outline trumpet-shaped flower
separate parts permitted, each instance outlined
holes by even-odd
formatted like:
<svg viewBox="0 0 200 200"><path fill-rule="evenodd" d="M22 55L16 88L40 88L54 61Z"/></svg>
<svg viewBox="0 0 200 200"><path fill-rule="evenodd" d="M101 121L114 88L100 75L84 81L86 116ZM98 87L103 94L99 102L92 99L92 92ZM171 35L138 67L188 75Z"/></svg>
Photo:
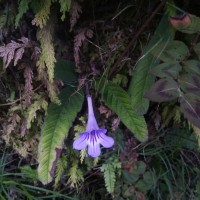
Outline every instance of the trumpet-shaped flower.
<svg viewBox="0 0 200 200"><path fill-rule="evenodd" d="M106 135L107 130L103 128L99 128L99 127L95 118L92 104L92 100L90 96L87 97L88 107L88 119L86 129L86 131L82 133L80 133L79 137L75 140L73 144L73 148L77 150L81 150L87 147L88 145L88 154L93 157L97 157L101 154L100 143L103 147L108 148L109 148L113 146L114 142L113 138Z"/></svg>

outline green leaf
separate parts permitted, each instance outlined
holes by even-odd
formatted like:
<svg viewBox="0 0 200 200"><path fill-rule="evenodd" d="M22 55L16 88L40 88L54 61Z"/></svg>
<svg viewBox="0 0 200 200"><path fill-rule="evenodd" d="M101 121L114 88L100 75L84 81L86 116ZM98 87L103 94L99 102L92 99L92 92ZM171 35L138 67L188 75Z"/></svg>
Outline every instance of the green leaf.
<svg viewBox="0 0 200 200"><path fill-rule="evenodd" d="M115 184L116 180L116 176L115 172L116 170L121 168L121 163L117 160L119 159L112 159L112 156L107 162L109 163L104 163L100 169L103 173L104 171L104 177L106 188L109 193L113 193L114 191Z"/></svg>
<svg viewBox="0 0 200 200"><path fill-rule="evenodd" d="M119 86L109 82L106 86L105 89L101 91L103 100L107 106L113 110L119 117L124 124L125 124L128 129L133 132L136 138L141 141L146 141L147 139L147 133L148 135L147 126L145 120L143 116L139 116L133 112L133 108L131 102L131 100L127 92L124 90Z"/></svg>
<svg viewBox="0 0 200 200"><path fill-rule="evenodd" d="M124 170L122 171L124 180L127 184L132 184L136 182L139 178L139 175L135 175L130 173L126 170Z"/></svg>
<svg viewBox="0 0 200 200"><path fill-rule="evenodd" d="M179 81L180 86L183 91L187 93L191 93L200 97L200 76L193 74L184 74L180 76Z"/></svg>
<svg viewBox="0 0 200 200"><path fill-rule="evenodd" d="M131 97L131 101L133 105L134 111L138 114L142 115L146 113L148 109L149 105L149 100L145 98L144 97L145 92L147 91L154 82L155 81L155 77L151 74L149 72L153 66L157 65L159 62L159 58L158 60L157 55L152 55L152 50L156 48L157 49L158 47L156 46L160 45L160 47L159 51L163 51L167 45L170 40L173 39L174 35L174 30L170 25L168 21L168 15L169 14L165 13L162 18L158 27L156 30L154 35L150 41L148 45L144 50L143 54L138 62L135 67L136 67L135 71L134 71L128 91Z"/></svg>
<svg viewBox="0 0 200 200"><path fill-rule="evenodd" d="M59 96L61 101L61 105L51 103L48 109L48 114L44 122L41 135L39 147L38 158L39 165L38 169L38 173L40 181L44 184L51 182L53 178L57 160L62 149L64 140L69 130L72 125L72 123L76 117L82 106L83 101L83 97L82 92L79 93L69 87L62 90Z"/></svg>
<svg viewBox="0 0 200 200"><path fill-rule="evenodd" d="M160 59L165 62L172 61L177 61L179 62L183 60L190 55L188 47L181 41L173 40L169 42L169 43L163 51L161 51L163 44L159 44L157 47L152 50L152 52L156 57L156 54L159 58Z"/></svg>
<svg viewBox="0 0 200 200"><path fill-rule="evenodd" d="M147 165L146 167L146 164L142 161L138 161L134 167L132 171L132 174L136 176L137 176L141 175L145 173Z"/></svg>
<svg viewBox="0 0 200 200"><path fill-rule="evenodd" d="M183 62L183 68L186 72L190 73L194 73L198 75L200 75L200 62L196 60L189 60L185 62ZM200 55L200 52L199 53Z"/></svg>
<svg viewBox="0 0 200 200"><path fill-rule="evenodd" d="M187 94L183 96L180 99L180 106L181 110L183 113L185 117L186 118L193 124L199 128L200 128L200 100L194 96L190 94L190 95Z"/></svg>
<svg viewBox="0 0 200 200"><path fill-rule="evenodd" d="M171 79L164 78L159 80L146 92L145 97L151 100L151 101L158 102L170 101L180 96L178 91L179 87L178 88L177 82L172 79Z"/></svg>
<svg viewBox="0 0 200 200"><path fill-rule="evenodd" d="M199 43L195 45L194 50L200 60L200 43Z"/></svg>
<svg viewBox="0 0 200 200"><path fill-rule="evenodd" d="M131 99L131 104L132 102L134 112L135 112L140 115L142 115L146 113L149 106L149 100L144 98L144 95L145 93L154 82L155 78L155 76L154 75L150 75L149 72L151 68L152 63L154 58L153 57L151 54L149 54L144 57L144 58L140 60L136 66L136 70L134 71L128 91L130 95Z"/></svg>
<svg viewBox="0 0 200 200"><path fill-rule="evenodd" d="M184 14L186 15L183 15L175 17L170 17L169 20L172 25L175 29L184 33L190 34L199 33L200 29L200 18L194 15L188 14Z"/></svg>
<svg viewBox="0 0 200 200"><path fill-rule="evenodd" d="M151 73L158 77L163 78L167 78L167 77L176 79L178 76L178 75L182 68L181 67L179 63L177 62L175 62L171 61L173 62L168 62L157 65L150 70Z"/></svg>
<svg viewBox="0 0 200 200"><path fill-rule="evenodd" d="M56 62L55 67L55 73L54 77L57 79L59 79L68 84L69 84L73 83L77 81L77 77L75 73L75 66L73 62L66 60L60 60Z"/></svg>

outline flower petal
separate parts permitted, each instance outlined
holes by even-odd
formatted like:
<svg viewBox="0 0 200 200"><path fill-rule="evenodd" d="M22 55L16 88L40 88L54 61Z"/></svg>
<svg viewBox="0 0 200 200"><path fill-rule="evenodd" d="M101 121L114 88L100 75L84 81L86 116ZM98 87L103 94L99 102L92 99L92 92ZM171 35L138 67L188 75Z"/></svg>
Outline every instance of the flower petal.
<svg viewBox="0 0 200 200"><path fill-rule="evenodd" d="M85 148L87 145L89 137L89 133L88 132L85 132L81 133L79 137L73 142L73 148L77 150L81 150Z"/></svg>
<svg viewBox="0 0 200 200"><path fill-rule="evenodd" d="M114 143L114 139L111 137L105 135L106 131L105 130L107 129L99 129L98 131L97 129L98 136L98 140L101 145L106 148L108 148L112 147Z"/></svg>
<svg viewBox="0 0 200 200"><path fill-rule="evenodd" d="M95 142L92 142L88 144L88 154L93 157L98 157L101 153L100 147L99 143Z"/></svg>

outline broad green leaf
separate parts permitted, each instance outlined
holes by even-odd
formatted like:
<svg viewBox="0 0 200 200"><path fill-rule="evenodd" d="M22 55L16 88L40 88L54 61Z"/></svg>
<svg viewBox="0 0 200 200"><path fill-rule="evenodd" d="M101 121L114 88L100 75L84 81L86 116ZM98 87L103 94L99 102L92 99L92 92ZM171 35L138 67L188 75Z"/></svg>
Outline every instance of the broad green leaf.
<svg viewBox="0 0 200 200"><path fill-rule="evenodd" d="M73 62L66 60L59 60L61 61L57 61L55 65L55 75L54 75L56 79L59 79L68 84L69 84L73 83L77 81L77 77L75 73L75 66Z"/></svg>
<svg viewBox="0 0 200 200"><path fill-rule="evenodd" d="M190 34L199 33L200 31L200 18L194 15L188 14L184 14L186 15L183 15L175 17L170 17L169 20L172 25L175 29L184 33Z"/></svg>
<svg viewBox="0 0 200 200"><path fill-rule="evenodd" d="M179 97L179 91L178 93L179 86L178 88L177 82L172 79L170 79L164 78L159 80L146 92L145 97L151 100L151 101L158 102L170 101L175 99L175 98Z"/></svg>
<svg viewBox="0 0 200 200"><path fill-rule="evenodd" d="M139 116L133 112L133 107L131 103L131 100L127 92L120 87L120 86L113 84L109 82L104 89L104 90L101 91L103 100L107 106L113 110L119 117L129 130L133 132L136 138L141 141L146 141L147 139L147 133L148 135L147 126L145 120L143 116Z"/></svg>
<svg viewBox="0 0 200 200"><path fill-rule="evenodd" d="M152 188L152 185L146 182L145 180L141 179L135 184L135 186L139 191L146 192Z"/></svg>
<svg viewBox="0 0 200 200"><path fill-rule="evenodd" d="M149 73L154 57L150 54L149 54L144 57L144 58L140 60L136 66L136 70L133 73L133 77L132 77L130 85L128 91L130 95L131 99L131 103L133 104L133 111L137 113L138 115L142 115L146 113L148 109L149 105L149 100L144 98L144 95L145 93L154 82L155 78L155 76Z"/></svg>
<svg viewBox="0 0 200 200"><path fill-rule="evenodd" d="M82 92L79 93L70 87L62 90L58 98L61 100L61 105L51 103L48 109L48 113L43 126L40 140L38 156L39 167L38 168L38 174L40 181L44 184L51 182L53 178L57 160L62 149L64 140L67 136L67 134L72 125L72 123L76 117L82 106L83 101L83 97Z"/></svg>
<svg viewBox="0 0 200 200"><path fill-rule="evenodd" d="M200 60L200 43L199 43L195 45L194 50Z"/></svg>
<svg viewBox="0 0 200 200"><path fill-rule="evenodd" d="M165 143L171 146L173 146L177 148L178 149L182 148L186 148L194 150L198 150L198 141L194 133L191 133L191 130L190 130L186 128L174 128L171 130L166 134Z"/></svg>
<svg viewBox="0 0 200 200"><path fill-rule="evenodd" d="M181 110L183 113L185 117L186 118L193 124L199 128L200 128L200 101L197 97L196 99L193 95L189 95L187 94L183 96L180 99L180 106Z"/></svg>
<svg viewBox="0 0 200 200"><path fill-rule="evenodd" d="M147 167L145 163L146 162L140 161L138 161L134 167L132 171L132 174L136 176L136 175L140 176L138 175L143 175L145 172Z"/></svg>
<svg viewBox="0 0 200 200"><path fill-rule="evenodd" d="M123 170L122 172L124 180L127 184L132 184L136 182L139 178L141 176L132 174L126 170Z"/></svg>
<svg viewBox="0 0 200 200"><path fill-rule="evenodd" d="M179 83L182 90L186 93L191 93L200 97L200 76L193 74L184 74L179 77Z"/></svg>
<svg viewBox="0 0 200 200"><path fill-rule="evenodd" d="M178 76L178 75L182 68L181 67L179 63L177 62L167 62L165 63L164 63L157 65L151 69L151 73L152 73L156 76L161 78L165 78L169 77L170 78L175 78L175 80Z"/></svg>
<svg viewBox="0 0 200 200"><path fill-rule="evenodd" d="M189 60L185 62L183 62L183 68L186 72L190 73L194 73L198 75L200 75L200 62L196 60ZM199 54L200 56L200 51Z"/></svg>
<svg viewBox="0 0 200 200"><path fill-rule="evenodd" d="M166 47L161 53L160 50L161 49L163 44L159 44L157 47L152 50L152 52L156 57L156 54L159 58L160 59L165 62L172 61L178 61L178 62L183 60L190 55L188 47L181 41L173 40L169 42L169 43Z"/></svg>
<svg viewBox="0 0 200 200"><path fill-rule="evenodd" d="M134 112L141 115L145 114L147 112L149 105L149 100L145 98L144 97L145 92L147 91L154 82L155 80L155 76L150 73L151 68L159 63L159 60L157 55L152 55L152 50L156 48L157 49L160 44L160 46L159 53L163 51L167 45L170 40L173 39L174 35L174 30L171 26L168 21L168 15L169 14L165 13L162 18L152 38L147 46L144 50L143 54L138 62L135 67L136 67L135 71L133 71L133 75L131 81L128 91L131 97L131 101L133 105Z"/></svg>

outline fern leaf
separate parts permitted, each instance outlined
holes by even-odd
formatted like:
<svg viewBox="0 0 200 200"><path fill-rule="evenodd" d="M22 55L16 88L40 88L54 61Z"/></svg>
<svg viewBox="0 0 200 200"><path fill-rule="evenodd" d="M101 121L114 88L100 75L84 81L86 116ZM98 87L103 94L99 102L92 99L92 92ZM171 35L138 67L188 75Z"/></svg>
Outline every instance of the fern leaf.
<svg viewBox="0 0 200 200"><path fill-rule="evenodd" d="M108 160L108 163L104 163L100 169L104 174L104 177L106 188L109 193L113 193L114 191L115 184L116 180L116 170L120 168L121 168L121 163L116 159L114 159L112 158Z"/></svg>
<svg viewBox="0 0 200 200"><path fill-rule="evenodd" d="M38 67L41 68L45 69L45 67L47 68L47 72L50 82L53 82L54 74L54 66L56 61L55 56L54 48L52 40L53 40L52 36L53 28L52 24L48 23L44 28L40 29L37 35L37 37L41 44L41 47L42 51L39 60L37 64Z"/></svg>
<svg viewBox="0 0 200 200"><path fill-rule="evenodd" d="M55 172L55 183L54 185L56 188L64 172L67 167L67 160L66 156L63 156L58 160Z"/></svg>
<svg viewBox="0 0 200 200"><path fill-rule="evenodd" d="M36 117L36 112L42 108L45 110L46 110L48 104L47 101L46 102L44 98L41 98L41 96L39 96L38 96L36 101L35 99L35 102L30 105L27 110L26 117L27 127L28 129L31 128L31 122L33 122Z"/></svg>
<svg viewBox="0 0 200 200"><path fill-rule="evenodd" d="M147 130L147 126L145 120L143 116L139 116L133 112L131 101L131 100L127 92L121 88L121 87L111 83L108 83L105 88L105 89L101 91L103 99L103 100L107 106L113 110L119 117L124 124L133 132L135 136L138 140L143 141L147 140L147 135L148 131Z"/></svg>
<svg viewBox="0 0 200 200"><path fill-rule="evenodd" d="M196 135L197 140L198 142L198 146L200 150L200 129L197 127L193 125L192 124L192 129L193 127L194 132Z"/></svg>
<svg viewBox="0 0 200 200"><path fill-rule="evenodd" d="M37 12L33 21L32 20L32 24L40 27L41 29L46 25L49 18L50 13L51 1L49 0L42 0L41 2L40 0L40 5L38 9L37 8Z"/></svg>
<svg viewBox="0 0 200 200"><path fill-rule="evenodd" d="M77 22L80 16L80 13L82 13L82 11L81 7L78 2L79 1L73 0L71 5L70 12L70 30L71 32L73 28Z"/></svg>
<svg viewBox="0 0 200 200"><path fill-rule="evenodd" d="M104 178L107 191L110 193L114 192L114 188L116 180L115 170L112 164L110 163L108 164L103 164L101 168L101 171L104 172Z"/></svg>
<svg viewBox="0 0 200 200"><path fill-rule="evenodd" d="M74 187L78 187L76 186L81 182L79 181L83 181L83 175L81 170L79 169L78 168L78 161L76 160L74 160L72 164L72 166L69 171L70 178L69 176L68 182L70 185L70 186L74 188Z"/></svg>
<svg viewBox="0 0 200 200"><path fill-rule="evenodd" d="M15 22L15 26L16 28L19 24L19 22L20 20L27 11L29 8L29 3L32 1L30 0L20 0L18 8L18 14L16 15Z"/></svg>
<svg viewBox="0 0 200 200"><path fill-rule="evenodd" d="M60 5L61 9L60 7L60 12L62 12L61 20L64 21L65 17L65 13L70 10L71 2L71 0L59 0Z"/></svg>
<svg viewBox="0 0 200 200"><path fill-rule="evenodd" d="M80 155L80 159L81 165L83 163L85 156L86 158L87 152L87 148L85 148L81 150Z"/></svg>
<svg viewBox="0 0 200 200"><path fill-rule="evenodd" d="M53 177L57 159L62 148L64 139L66 137L69 130L77 114L81 108L83 101L83 97L80 93L75 93L74 89L70 88L65 88L67 89L62 90L59 97L61 101L61 105L51 103L48 109L48 114L46 118L44 123L40 140L39 147L38 157L39 163L38 172L39 178L43 184L47 184L47 183L51 182Z"/></svg>

